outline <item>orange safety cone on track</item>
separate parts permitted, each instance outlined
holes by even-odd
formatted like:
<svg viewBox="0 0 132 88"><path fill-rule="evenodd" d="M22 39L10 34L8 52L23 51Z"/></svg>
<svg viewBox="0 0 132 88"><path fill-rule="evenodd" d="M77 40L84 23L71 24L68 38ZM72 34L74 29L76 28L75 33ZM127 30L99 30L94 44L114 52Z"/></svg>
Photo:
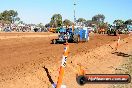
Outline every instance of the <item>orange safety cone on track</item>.
<svg viewBox="0 0 132 88"><path fill-rule="evenodd" d="M85 75L85 71L83 66L81 64L77 64L78 66L78 76L81 75Z"/></svg>

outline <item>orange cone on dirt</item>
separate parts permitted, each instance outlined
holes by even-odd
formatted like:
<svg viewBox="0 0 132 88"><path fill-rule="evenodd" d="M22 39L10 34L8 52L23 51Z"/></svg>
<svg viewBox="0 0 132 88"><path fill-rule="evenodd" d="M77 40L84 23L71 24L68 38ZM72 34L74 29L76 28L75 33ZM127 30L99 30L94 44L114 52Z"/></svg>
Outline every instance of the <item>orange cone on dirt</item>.
<svg viewBox="0 0 132 88"><path fill-rule="evenodd" d="M78 73L76 74L81 75L85 75L85 71L83 66L81 64L77 64L78 66Z"/></svg>

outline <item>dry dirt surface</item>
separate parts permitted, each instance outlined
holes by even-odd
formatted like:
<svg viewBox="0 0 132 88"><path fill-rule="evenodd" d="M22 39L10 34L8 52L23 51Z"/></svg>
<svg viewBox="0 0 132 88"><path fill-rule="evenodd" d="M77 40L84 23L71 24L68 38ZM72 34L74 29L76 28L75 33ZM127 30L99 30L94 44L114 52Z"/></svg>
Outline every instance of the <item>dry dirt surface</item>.
<svg viewBox="0 0 132 88"><path fill-rule="evenodd" d="M51 77L55 83L57 82L59 71L59 69L58 69L61 64L62 57L64 49L64 45L60 44L50 44L52 39L56 38L58 34L46 33L0 33L0 88L52 88L50 81L49 83L49 79L47 76L46 72L43 67L45 66L48 70ZM107 85L89 85L79 86L76 82L76 73L77 63L81 63L84 66L87 73L114 73L116 67L123 63L123 58L113 54L110 53L114 51L114 50L118 37L116 36L109 36L105 35L91 34L90 37L90 41L86 43L80 43L78 44L70 43L70 53L67 62L67 66L65 70L65 74L63 82L67 87L68 88L106 88L109 86ZM118 50L123 52L126 53L132 52L132 40L131 36L125 35L120 35L121 37L121 43Z"/></svg>

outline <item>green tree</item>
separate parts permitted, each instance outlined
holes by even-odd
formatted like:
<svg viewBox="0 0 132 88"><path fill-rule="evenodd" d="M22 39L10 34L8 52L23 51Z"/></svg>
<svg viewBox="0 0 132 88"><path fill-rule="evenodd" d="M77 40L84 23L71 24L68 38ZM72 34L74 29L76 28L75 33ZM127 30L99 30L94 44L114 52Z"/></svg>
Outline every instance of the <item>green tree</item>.
<svg viewBox="0 0 132 88"><path fill-rule="evenodd" d="M127 25L132 25L132 19L128 19L128 20L123 23Z"/></svg>
<svg viewBox="0 0 132 88"><path fill-rule="evenodd" d="M19 21L18 24L26 24L22 21Z"/></svg>
<svg viewBox="0 0 132 88"><path fill-rule="evenodd" d="M104 28L105 26L104 19L105 21L105 16L103 14L100 14L96 15L92 17L92 21L96 24L97 28Z"/></svg>
<svg viewBox="0 0 132 88"><path fill-rule="evenodd" d="M88 28L88 26L92 27L93 25L97 25L97 22L96 21L88 20L86 22L85 20L85 24L84 22L85 26L87 26Z"/></svg>
<svg viewBox="0 0 132 88"><path fill-rule="evenodd" d="M66 19L63 21L63 25L68 26L68 25L70 26L74 23L70 21L71 20Z"/></svg>
<svg viewBox="0 0 132 88"><path fill-rule="evenodd" d="M46 29L48 27L50 27L50 23L49 23L45 24Z"/></svg>
<svg viewBox="0 0 132 88"><path fill-rule="evenodd" d="M62 25L62 16L59 14L54 14L51 19L50 24L50 26L57 27L63 26Z"/></svg>
<svg viewBox="0 0 132 88"><path fill-rule="evenodd" d="M115 24L117 26L123 26L124 22L125 21L121 20L117 19L119 20L114 20L113 24Z"/></svg>
<svg viewBox="0 0 132 88"><path fill-rule="evenodd" d="M97 14L99 15L96 15L92 17L92 21L103 22L104 22L105 18L106 17L102 14Z"/></svg>
<svg viewBox="0 0 132 88"><path fill-rule="evenodd" d="M80 18L76 21L78 22L82 22L83 23L87 21L83 18Z"/></svg>
<svg viewBox="0 0 132 88"><path fill-rule="evenodd" d="M120 29L121 27L121 29L127 26L125 25L123 20L121 20L117 19L119 20L113 20L115 21L112 23L116 25L116 29Z"/></svg>
<svg viewBox="0 0 132 88"><path fill-rule="evenodd" d="M8 11L6 10L4 11L0 14L0 20L4 20L2 21L7 22L14 23L15 21L19 21L20 19L18 16L18 15L17 11L11 10Z"/></svg>
<svg viewBox="0 0 132 88"><path fill-rule="evenodd" d="M108 28L108 24L103 22L101 22L98 26L100 27L98 28L102 28L107 29Z"/></svg>
<svg viewBox="0 0 132 88"><path fill-rule="evenodd" d="M41 28L42 28L46 27L41 23L40 22L37 26Z"/></svg>
<svg viewBox="0 0 132 88"><path fill-rule="evenodd" d="M4 19L2 18L2 14L0 12L0 20Z"/></svg>

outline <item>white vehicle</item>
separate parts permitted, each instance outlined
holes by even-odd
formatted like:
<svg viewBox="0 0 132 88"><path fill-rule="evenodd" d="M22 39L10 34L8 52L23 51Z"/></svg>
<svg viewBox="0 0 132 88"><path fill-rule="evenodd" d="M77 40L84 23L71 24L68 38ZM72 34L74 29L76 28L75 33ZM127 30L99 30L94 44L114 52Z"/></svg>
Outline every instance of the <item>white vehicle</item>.
<svg viewBox="0 0 132 88"><path fill-rule="evenodd" d="M95 31L94 30L94 28L90 27L88 27L88 30L91 32Z"/></svg>
<svg viewBox="0 0 132 88"><path fill-rule="evenodd" d="M130 34L131 32L132 34L132 25L128 25L127 27Z"/></svg>

